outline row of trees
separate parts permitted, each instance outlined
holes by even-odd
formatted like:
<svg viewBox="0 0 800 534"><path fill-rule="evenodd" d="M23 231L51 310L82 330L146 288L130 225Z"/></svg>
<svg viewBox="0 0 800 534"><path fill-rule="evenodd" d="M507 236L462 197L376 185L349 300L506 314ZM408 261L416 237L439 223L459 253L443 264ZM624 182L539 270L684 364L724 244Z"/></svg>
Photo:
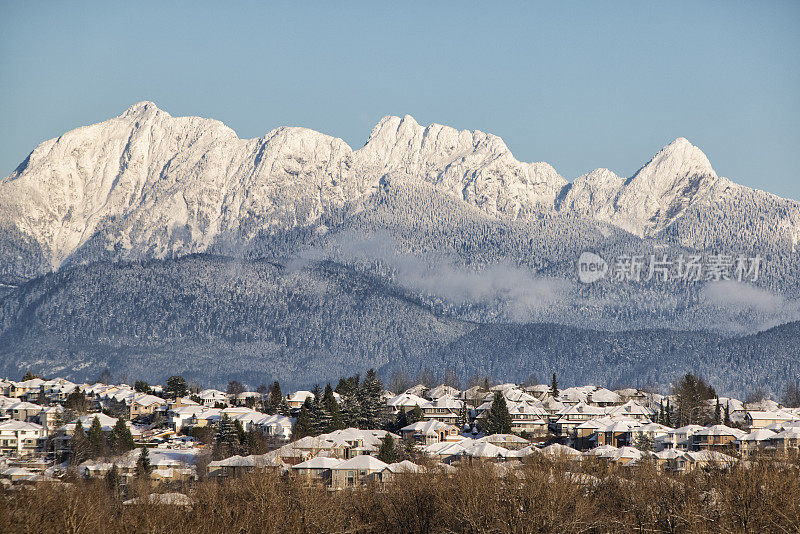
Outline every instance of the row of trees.
<svg viewBox="0 0 800 534"><path fill-rule="evenodd" d="M135 447L134 440L130 430L123 419L119 418L110 432L106 435L98 418L95 416L88 431L84 431L81 420L76 422L70 442L70 463L76 465L88 459L94 459L110 455L117 455L126 453Z"/></svg>
<svg viewBox="0 0 800 534"><path fill-rule="evenodd" d="M362 382L360 374L340 379L335 391L342 399L338 403L329 382L323 391L318 385L313 389L313 397L307 398L300 410L293 431L293 437L297 439L311 435L316 435L350 427L365 429L377 429L386 427L389 422L388 410L383 400L383 385L375 370L370 368Z"/></svg>

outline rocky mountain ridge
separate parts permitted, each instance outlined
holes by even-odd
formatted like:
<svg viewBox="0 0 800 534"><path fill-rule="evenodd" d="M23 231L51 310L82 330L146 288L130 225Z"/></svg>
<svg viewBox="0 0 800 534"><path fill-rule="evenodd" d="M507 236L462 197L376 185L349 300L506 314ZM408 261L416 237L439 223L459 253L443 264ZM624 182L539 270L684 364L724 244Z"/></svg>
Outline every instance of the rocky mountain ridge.
<svg viewBox="0 0 800 534"><path fill-rule="evenodd" d="M349 208L393 181L427 183L491 217L505 221L528 221L555 214L611 224L642 238L672 237L683 246L699 248L703 243L701 232L681 224L684 219L713 231L720 216L759 235L742 240L763 242L780 248L793 247L800 237L800 204L737 185L717 176L704 154L682 137L667 145L629 179L600 168L569 183L548 164L519 162L499 137L478 131L461 131L435 124L423 128L411 117L385 117L373 129L364 147L355 151L342 140L303 128L281 127L258 139L241 139L220 121L195 117L173 117L149 101L131 106L119 117L71 131L39 145L12 174L0 181L0 257L4 279L28 279L72 261L92 261L101 256L127 260L174 257L209 250L221 242L243 247L256 236L316 225L326 214ZM763 229L751 217L752 205L762 207L775 223Z"/></svg>

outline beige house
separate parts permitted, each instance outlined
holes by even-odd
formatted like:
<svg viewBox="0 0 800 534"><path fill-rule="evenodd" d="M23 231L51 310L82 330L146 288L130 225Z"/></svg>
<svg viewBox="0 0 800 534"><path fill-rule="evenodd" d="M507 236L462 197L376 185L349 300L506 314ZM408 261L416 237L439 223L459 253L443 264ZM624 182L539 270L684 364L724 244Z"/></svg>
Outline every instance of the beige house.
<svg viewBox="0 0 800 534"><path fill-rule="evenodd" d="M459 430L456 426L447 424L436 420L430 420L428 421L421 421L401 428L402 439L412 439L417 442L424 445L446 441L460 440Z"/></svg>
<svg viewBox="0 0 800 534"><path fill-rule="evenodd" d="M745 424L750 431L757 430L778 423L782 423L792 421L798 419L792 414L782 410L772 410L768 411L748 411L745 415Z"/></svg>
<svg viewBox="0 0 800 534"><path fill-rule="evenodd" d="M331 485L335 488L342 488L351 487L365 482L369 480L378 481L382 481L381 473L388 469L388 465L375 457L366 455L361 455L339 463L331 468Z"/></svg>
<svg viewBox="0 0 800 534"><path fill-rule="evenodd" d="M292 472L298 476L304 477L308 480L322 481L324 483L330 483L332 475L332 469L344 462L344 460L330 457L315 457L292 466Z"/></svg>
<svg viewBox="0 0 800 534"><path fill-rule="evenodd" d="M33 423L18 421L8 421L0 424L0 454L4 455L19 456L25 456L33 454L41 448L43 439L45 435L44 428L40 425Z"/></svg>
<svg viewBox="0 0 800 534"><path fill-rule="evenodd" d="M128 413L129 419L133 419L137 417L151 415L161 407L165 403L164 399L153 395L143 394L132 398L128 406Z"/></svg>
<svg viewBox="0 0 800 534"><path fill-rule="evenodd" d="M743 454L752 454L764 450L771 444L771 440L776 434L774 431L762 428L753 431L746 435L738 439L739 449Z"/></svg>
<svg viewBox="0 0 800 534"><path fill-rule="evenodd" d="M423 417L427 420L435 420L454 425L458 424L459 415L465 403L450 395L445 394L439 397L434 400L422 405Z"/></svg>
<svg viewBox="0 0 800 534"><path fill-rule="evenodd" d="M720 424L707 427L693 434L692 438L694 448L699 449L721 449L734 447L736 442L747 434L743 431Z"/></svg>

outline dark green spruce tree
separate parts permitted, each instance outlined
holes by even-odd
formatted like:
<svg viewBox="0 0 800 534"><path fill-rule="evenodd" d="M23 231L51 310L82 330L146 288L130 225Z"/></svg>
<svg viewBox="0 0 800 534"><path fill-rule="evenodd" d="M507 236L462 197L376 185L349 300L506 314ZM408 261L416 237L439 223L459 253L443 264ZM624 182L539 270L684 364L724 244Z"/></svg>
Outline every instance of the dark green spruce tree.
<svg viewBox="0 0 800 534"><path fill-rule="evenodd" d="M511 418L505 398L499 390L494 396L488 416L487 423L487 434L507 434L511 432Z"/></svg>
<svg viewBox="0 0 800 534"><path fill-rule="evenodd" d="M292 432L292 439L297 440L313 434L313 427L310 414L311 406L311 401L309 397L304 403L301 408L298 416L295 422Z"/></svg>
<svg viewBox="0 0 800 534"><path fill-rule="evenodd" d="M151 463L148 450L146 446L142 445L140 450L140 454L136 464L135 470L135 474L137 478L149 478L149 477L153 470L153 467Z"/></svg>
<svg viewBox="0 0 800 534"><path fill-rule="evenodd" d="M397 450L395 441L391 434L387 432L382 440L377 457L380 460L388 464L395 463L397 460Z"/></svg>

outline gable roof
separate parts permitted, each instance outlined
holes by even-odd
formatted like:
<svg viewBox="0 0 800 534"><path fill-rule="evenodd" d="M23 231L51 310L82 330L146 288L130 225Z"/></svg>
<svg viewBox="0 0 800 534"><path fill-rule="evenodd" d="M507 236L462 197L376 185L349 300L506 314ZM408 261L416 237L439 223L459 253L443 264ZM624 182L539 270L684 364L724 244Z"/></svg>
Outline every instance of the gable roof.
<svg viewBox="0 0 800 534"><path fill-rule="evenodd" d="M388 468L388 464L372 456L366 455L359 455L333 466L332 469L337 470L360 470L379 471Z"/></svg>

